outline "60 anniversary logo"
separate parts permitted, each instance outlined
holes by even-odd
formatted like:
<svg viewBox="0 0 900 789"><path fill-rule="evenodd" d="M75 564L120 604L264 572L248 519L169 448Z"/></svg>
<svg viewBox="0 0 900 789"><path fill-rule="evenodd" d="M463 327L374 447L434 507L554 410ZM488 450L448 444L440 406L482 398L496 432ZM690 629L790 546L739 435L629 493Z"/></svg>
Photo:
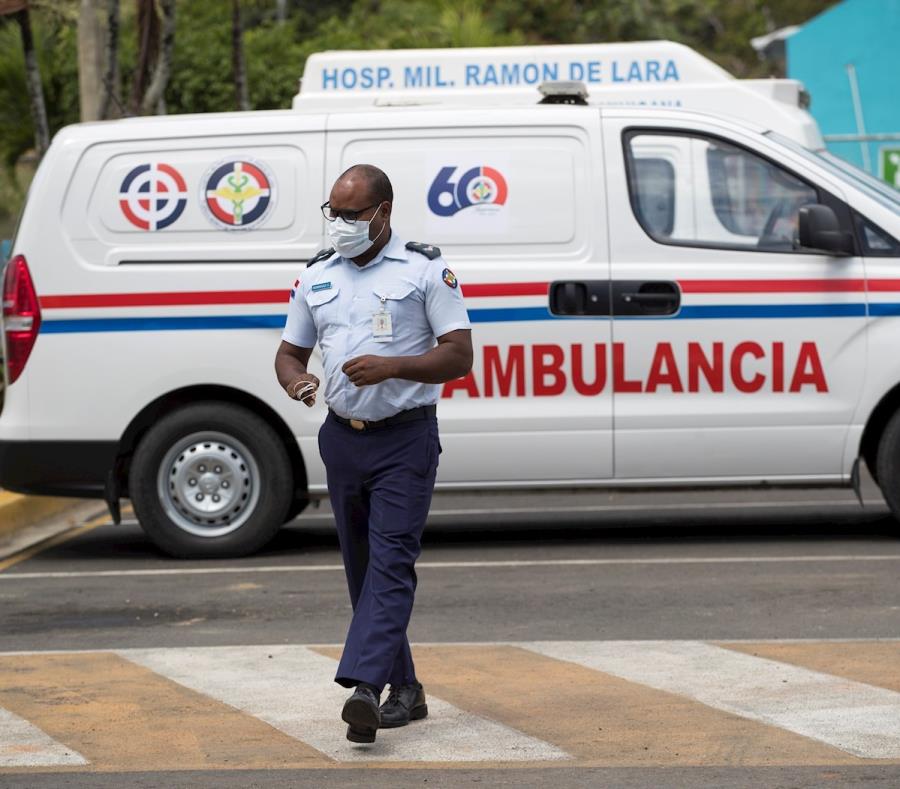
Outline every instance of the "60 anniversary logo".
<svg viewBox="0 0 900 789"><path fill-rule="evenodd" d="M457 168L453 166L442 167L432 183L428 193L428 207L434 214L444 217L452 216L462 210L474 206L500 206L505 204L508 191L506 180L498 170L488 166L477 166L467 170L455 184L451 179Z"/></svg>

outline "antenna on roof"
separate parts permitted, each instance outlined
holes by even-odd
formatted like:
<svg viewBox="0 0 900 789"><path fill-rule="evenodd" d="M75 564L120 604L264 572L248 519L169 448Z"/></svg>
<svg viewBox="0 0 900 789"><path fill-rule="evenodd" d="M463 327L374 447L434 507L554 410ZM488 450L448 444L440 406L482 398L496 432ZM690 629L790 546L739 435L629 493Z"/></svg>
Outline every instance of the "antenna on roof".
<svg viewBox="0 0 900 789"><path fill-rule="evenodd" d="M587 105L588 91L584 82L578 81L544 81L537 87L543 98L537 103L542 104L554 104Z"/></svg>

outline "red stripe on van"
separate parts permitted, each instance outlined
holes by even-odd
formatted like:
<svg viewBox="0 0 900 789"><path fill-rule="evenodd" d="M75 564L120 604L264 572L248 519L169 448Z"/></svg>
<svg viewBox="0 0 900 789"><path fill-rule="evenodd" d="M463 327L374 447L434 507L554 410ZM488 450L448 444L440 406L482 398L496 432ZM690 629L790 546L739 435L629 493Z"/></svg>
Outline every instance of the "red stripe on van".
<svg viewBox="0 0 900 789"><path fill-rule="evenodd" d="M474 297L527 296L548 296L549 283L545 282L513 282L511 283L487 284L462 284L463 296Z"/></svg>
<svg viewBox="0 0 900 789"><path fill-rule="evenodd" d="M833 292L865 292L865 279L780 279L778 280L680 280L679 284L683 293L700 294L743 293L810 293Z"/></svg>
<svg viewBox="0 0 900 789"><path fill-rule="evenodd" d="M279 303L288 302L290 292L286 288L277 290L227 291L156 293L56 295L40 297L40 303L43 308L81 308L167 306Z"/></svg>
<svg viewBox="0 0 900 789"><path fill-rule="evenodd" d="M869 280L869 290L873 292L900 292L900 279L887 279L883 280Z"/></svg>

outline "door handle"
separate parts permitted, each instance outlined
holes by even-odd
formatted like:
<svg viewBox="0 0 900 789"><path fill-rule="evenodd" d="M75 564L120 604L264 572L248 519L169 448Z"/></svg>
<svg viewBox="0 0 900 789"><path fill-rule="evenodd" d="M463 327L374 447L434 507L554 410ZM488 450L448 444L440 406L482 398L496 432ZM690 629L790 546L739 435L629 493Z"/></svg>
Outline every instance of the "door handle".
<svg viewBox="0 0 900 789"><path fill-rule="evenodd" d="M678 283L669 281L625 281L620 280L612 282L613 298L613 316L662 316L673 315L680 310L681 294Z"/></svg>
<svg viewBox="0 0 900 789"><path fill-rule="evenodd" d="M622 300L626 303L632 303L656 305L663 304L669 304L677 300L677 294L662 292L650 292L646 293L636 292L634 293L622 293Z"/></svg>
<svg viewBox="0 0 900 789"><path fill-rule="evenodd" d="M563 316L610 316L610 284L608 280L584 280L580 281L558 281L550 283L549 294L549 309L552 314Z"/></svg>

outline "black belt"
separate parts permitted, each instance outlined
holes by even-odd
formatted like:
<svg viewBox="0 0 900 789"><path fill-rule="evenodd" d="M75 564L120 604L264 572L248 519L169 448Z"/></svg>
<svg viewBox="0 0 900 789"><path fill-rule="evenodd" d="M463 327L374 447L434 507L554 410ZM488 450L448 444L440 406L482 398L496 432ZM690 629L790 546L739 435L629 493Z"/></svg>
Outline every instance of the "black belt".
<svg viewBox="0 0 900 789"><path fill-rule="evenodd" d="M379 420L371 420L347 419L337 414L329 408L329 413L335 421L359 431L365 431L407 422L429 419L436 415L436 405L424 405L408 410L402 411L395 415Z"/></svg>

